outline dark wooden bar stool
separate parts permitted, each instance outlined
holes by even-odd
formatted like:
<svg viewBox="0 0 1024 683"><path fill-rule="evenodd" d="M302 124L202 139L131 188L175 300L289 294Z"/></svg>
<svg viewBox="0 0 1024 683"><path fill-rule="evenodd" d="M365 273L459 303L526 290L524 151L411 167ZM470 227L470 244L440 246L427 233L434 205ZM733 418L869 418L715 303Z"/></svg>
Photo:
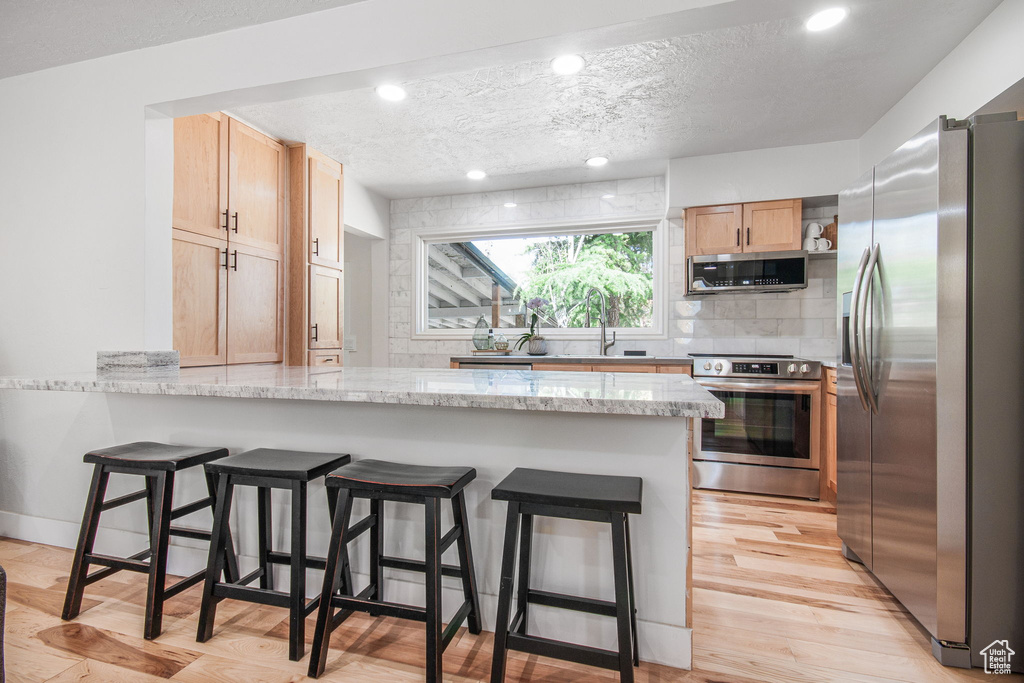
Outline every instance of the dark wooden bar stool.
<svg viewBox="0 0 1024 683"><path fill-rule="evenodd" d="M426 681L431 682L442 680L442 655L464 621L472 634L479 634L481 629L479 606L464 491L464 487L477 476L474 468L420 466L372 460L360 460L331 473L326 480L328 490L340 494L335 511L322 593L311 653L309 676L316 678L324 672L331 632L355 611L421 621L426 623ZM422 504L425 510L425 561L384 556L384 501ZM358 536L370 529L370 584L357 594L338 595L338 566L346 559L342 551ZM385 601L383 575L385 567L425 573L426 608ZM442 632L441 598L442 575L461 578L464 602ZM353 498L370 499L370 514L355 524L349 524ZM451 499L454 525L446 534L441 534L441 499ZM454 542L458 546L459 566L442 564L442 555Z"/></svg>
<svg viewBox="0 0 1024 683"><path fill-rule="evenodd" d="M165 587L168 547L170 536L211 540L211 531L170 526L172 521L208 507L213 509L215 501L215 479L207 472L208 496L175 509L172 505L174 478L178 471L217 460L229 455L227 449L170 445L151 442L137 442L89 452L83 460L95 466L61 617L67 621L79 615L85 587L122 570L149 574L144 633L145 639L155 639L161 632L164 601L199 583L206 574L206 569L185 578L169 587ZM150 547L126 559L92 552L101 513L143 499L147 500L149 525ZM111 473L140 475L146 478L146 489L105 501L108 480ZM221 551L221 569L229 581L237 577L237 563L233 547L228 543ZM106 567L91 574L88 568L94 564Z"/></svg>
<svg viewBox="0 0 1024 683"><path fill-rule="evenodd" d="M214 516L213 534L199 617L197 642L206 642L212 635L218 601L229 598L290 609L289 630L289 659L296 662L304 655L304 618L319 605L319 596L306 603L306 568L325 569L325 558L308 556L306 551L307 497L308 483L349 462L351 455L270 449L256 449L206 464L206 471L217 476L217 504ZM226 578L222 583L224 549L231 547L229 519L233 490L236 485L258 487L258 547L259 567L244 577ZM272 549L271 492L274 488L291 490L291 548L289 554ZM290 565L290 587L288 592L274 590L273 564ZM346 587L352 582L347 577L347 554L343 554L341 569L346 572ZM336 498L328 494L328 502L333 515ZM260 581L259 588L247 586L258 577Z"/></svg>
<svg viewBox="0 0 1024 683"><path fill-rule="evenodd" d="M621 682L630 683L634 680L633 667L639 664L628 514L641 513L642 478L569 473L517 468L492 490L491 499L508 501L491 677L492 683L504 681L507 650L521 651L619 671ZM530 589L530 571L533 516L556 517L609 523L611 527L615 598L614 602ZM573 610L617 618L618 652L527 634L527 618L530 604ZM516 594L516 611L510 622L518 529L519 542L518 590Z"/></svg>

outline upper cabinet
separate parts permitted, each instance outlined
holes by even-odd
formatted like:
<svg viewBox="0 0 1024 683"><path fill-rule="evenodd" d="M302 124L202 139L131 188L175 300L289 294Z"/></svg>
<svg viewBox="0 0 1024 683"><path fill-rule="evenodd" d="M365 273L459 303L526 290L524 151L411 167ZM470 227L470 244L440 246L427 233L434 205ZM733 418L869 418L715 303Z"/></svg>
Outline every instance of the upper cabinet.
<svg viewBox="0 0 1024 683"><path fill-rule="evenodd" d="M229 225L232 240L250 246L279 253L284 251L285 184L286 162L284 145L230 118L229 146L228 199Z"/></svg>
<svg viewBox="0 0 1024 683"><path fill-rule="evenodd" d="M343 188L342 165L310 150L308 162L309 186L309 259L312 264L341 269L343 259L344 229L342 209L343 205Z"/></svg>
<svg viewBox="0 0 1024 683"><path fill-rule="evenodd" d="M228 116L216 113L174 119L174 161L173 228L215 238L226 238L228 203Z"/></svg>
<svg viewBox="0 0 1024 683"><path fill-rule="evenodd" d="M282 361L284 357L284 200L286 164L284 147L278 142L218 112L174 120L174 191L172 220L173 322L174 348L180 352L182 366Z"/></svg>
<svg viewBox="0 0 1024 683"><path fill-rule="evenodd" d="M687 256L740 253L800 250L802 245L801 224L802 199L688 208L684 213Z"/></svg>

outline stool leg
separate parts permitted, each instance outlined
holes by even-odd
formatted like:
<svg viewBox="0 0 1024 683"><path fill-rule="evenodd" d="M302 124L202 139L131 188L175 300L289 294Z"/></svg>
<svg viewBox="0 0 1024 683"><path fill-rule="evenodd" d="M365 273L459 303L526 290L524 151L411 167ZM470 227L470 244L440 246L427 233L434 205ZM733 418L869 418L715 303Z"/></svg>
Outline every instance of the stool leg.
<svg viewBox="0 0 1024 683"><path fill-rule="evenodd" d="M431 497L424 500L425 514L425 573L426 607L426 683L435 683L443 679L442 653L441 576L440 529L440 499Z"/></svg>
<svg viewBox="0 0 1024 683"><path fill-rule="evenodd" d="M298 661L304 654L304 645L306 566L306 535L307 483L297 481L292 484L291 506L292 510L291 532L290 596L289 642L289 660Z"/></svg>
<svg viewBox="0 0 1024 683"><path fill-rule="evenodd" d="M145 475L144 478L147 495L146 499L148 520L148 530L150 547L153 547L155 528L155 505L157 493L155 483L157 477L150 475Z"/></svg>
<svg viewBox="0 0 1024 683"><path fill-rule="evenodd" d="M329 649L329 641L332 628L332 596L336 590L339 565L342 561L352 503L352 498L347 490L341 490L339 499L334 505L334 511L331 536L327 555L322 589L311 651L308 673L309 677L316 678L323 673ZM353 592L351 586L348 591Z"/></svg>
<svg viewBox="0 0 1024 683"><path fill-rule="evenodd" d="M530 580L532 541L532 527L533 515L523 514L520 519L520 541L517 595L517 609L522 615L517 632L523 635L527 634L528 598Z"/></svg>
<svg viewBox="0 0 1024 683"><path fill-rule="evenodd" d="M630 602L629 606L633 644L633 666L639 666L639 661L637 627L637 617L636 602L633 573L633 563L631 549L631 541L629 520L629 516L627 513L624 517L625 540L627 560L628 584Z"/></svg>
<svg viewBox="0 0 1024 683"><path fill-rule="evenodd" d="M468 517L465 500L464 491L460 491L452 500L453 516L455 524L461 526L462 532L457 541L459 558L462 571L462 579L464 599L471 602L471 610L467 619L467 625L470 632L475 635L481 633L481 624L479 603L468 521Z"/></svg>
<svg viewBox="0 0 1024 683"><path fill-rule="evenodd" d="M491 683L503 683L505 677L506 657L506 642L508 633L511 603L514 580L513 576L516 551L516 536L520 506L517 502L509 502L507 511L500 578L496 626L495 630L491 676Z"/></svg>
<svg viewBox="0 0 1024 683"><path fill-rule="evenodd" d="M88 573L89 563L85 560L85 556L92 553L109 475L103 465L95 465L94 470L75 553L61 619L69 620L79 616L85 585L85 579Z"/></svg>
<svg viewBox="0 0 1024 683"><path fill-rule="evenodd" d="M633 683L633 650L630 608L627 551L626 547L624 514L615 512L612 516L611 527L614 576L620 679L621 683Z"/></svg>
<svg viewBox="0 0 1024 683"><path fill-rule="evenodd" d="M228 583L234 583L241 577L238 566L237 559L237 555L234 549L232 538L230 530L226 538L224 573L224 581ZM205 472L205 477L210 498L214 501L211 507L211 515L215 512L217 496L217 476L210 472Z"/></svg>
<svg viewBox="0 0 1024 683"><path fill-rule="evenodd" d="M172 507L174 472L161 472L154 477L155 502L153 512L153 539L151 545L150 565L147 592L144 636L145 640L152 640L160 635L162 628L162 618L166 577L166 568Z"/></svg>
<svg viewBox="0 0 1024 683"><path fill-rule="evenodd" d="M214 595L214 589L223 573L224 550L227 546L227 539L230 535L229 522L231 501L233 493L233 486L230 475L223 474L217 477L217 492L213 526L208 558L208 563L199 616L197 632L197 642L206 642L212 635L218 599Z"/></svg>
<svg viewBox="0 0 1024 683"><path fill-rule="evenodd" d="M379 601L384 601L384 575L383 568L380 563L380 558L384 553L384 501L380 499L370 499L370 511L376 522L370 532L370 580L374 585L374 589L369 598ZM370 614L375 615L371 610Z"/></svg>
<svg viewBox="0 0 1024 683"><path fill-rule="evenodd" d="M354 591L351 570L350 561L347 548L347 544L342 546L342 552L341 557L338 563L338 571L340 575L340 581L335 581L335 592L342 594L354 595ZM333 525L334 517L337 509L339 494L339 488L328 486L326 490L328 501L329 518Z"/></svg>
<svg viewBox="0 0 1024 683"><path fill-rule="evenodd" d="M268 487L257 487L258 515L258 562L264 573L259 580L260 589L274 590L273 566L268 560L268 554L272 549L272 490Z"/></svg>

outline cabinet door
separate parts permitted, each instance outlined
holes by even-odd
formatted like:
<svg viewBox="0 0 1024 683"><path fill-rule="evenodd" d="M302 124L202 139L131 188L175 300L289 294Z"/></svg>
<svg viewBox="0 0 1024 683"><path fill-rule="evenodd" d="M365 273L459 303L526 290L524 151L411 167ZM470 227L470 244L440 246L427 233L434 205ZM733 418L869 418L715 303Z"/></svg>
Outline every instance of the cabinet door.
<svg viewBox="0 0 1024 683"><path fill-rule="evenodd" d="M192 366L224 364L226 360L227 241L175 229L172 233L173 311L173 348L179 351L181 366Z"/></svg>
<svg viewBox="0 0 1024 683"><path fill-rule="evenodd" d="M533 371L569 371L588 372L592 370L592 366L588 365L573 363L561 363L535 362L533 365Z"/></svg>
<svg viewBox="0 0 1024 683"><path fill-rule="evenodd" d="M714 254L738 253L742 251L741 241L742 205L732 205L697 207L687 209L685 213L685 227L687 256Z"/></svg>
<svg viewBox="0 0 1024 683"><path fill-rule="evenodd" d="M828 488L834 495L837 491L837 396L829 392L826 396L825 422L826 442L825 454L826 470L826 480Z"/></svg>
<svg viewBox="0 0 1024 683"><path fill-rule="evenodd" d="M309 349L337 349L342 347L343 331L343 271L317 266L309 266L310 280L309 286L310 296L309 308L310 312L310 339Z"/></svg>
<svg viewBox="0 0 1024 683"><path fill-rule="evenodd" d="M228 363L278 362L283 360L284 343L283 312L283 264L281 254L232 243L229 256L230 264L228 288Z"/></svg>
<svg viewBox="0 0 1024 683"><path fill-rule="evenodd" d="M309 160L309 214L310 232L309 259L311 263L337 269L342 269L344 242L343 205L343 182L341 165L328 159L310 155Z"/></svg>
<svg viewBox="0 0 1024 683"><path fill-rule="evenodd" d="M744 243L743 250L747 252L783 251L798 250L802 248L801 231L801 222L802 200L797 199L743 204Z"/></svg>
<svg viewBox="0 0 1024 683"><path fill-rule="evenodd" d="M692 377L692 366L686 365L662 365L657 367L657 373L678 374L684 374Z"/></svg>
<svg viewBox="0 0 1024 683"><path fill-rule="evenodd" d="M281 144L231 118L229 129L228 210L231 242L283 254L284 225L285 149Z"/></svg>
<svg viewBox="0 0 1024 683"><path fill-rule="evenodd" d="M592 366L592 371L597 372L643 373L657 373L657 366L652 365L632 364L597 364Z"/></svg>
<svg viewBox="0 0 1024 683"><path fill-rule="evenodd" d="M213 113L174 119L174 173L172 226L177 229L221 239L225 239L227 228L228 120L223 114Z"/></svg>

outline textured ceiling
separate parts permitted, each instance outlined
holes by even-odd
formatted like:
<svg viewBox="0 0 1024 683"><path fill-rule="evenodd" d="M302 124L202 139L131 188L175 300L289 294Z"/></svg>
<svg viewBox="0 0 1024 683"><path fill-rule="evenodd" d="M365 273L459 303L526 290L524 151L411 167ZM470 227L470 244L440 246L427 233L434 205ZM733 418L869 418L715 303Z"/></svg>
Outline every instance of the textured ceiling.
<svg viewBox="0 0 1024 683"><path fill-rule="evenodd" d="M834 30L813 35L802 28L806 15L789 16L583 54L588 66L574 77L554 76L546 62L525 62L404 82L410 97L399 103L382 102L369 88L236 109L232 113L283 139L306 142L341 161L364 183L389 197L421 196L663 173L668 158L858 138L996 7L998 0L849 0L850 18ZM593 155L609 156L611 163L602 169L586 169L582 161ZM488 171L488 179L473 184L464 177L471 167ZM793 4L775 3L782 14Z"/></svg>
<svg viewBox="0 0 1024 683"><path fill-rule="evenodd" d="M0 78L108 55L221 32L354 3L362 0L65 0L61 2L42 0L0 0Z"/></svg>

